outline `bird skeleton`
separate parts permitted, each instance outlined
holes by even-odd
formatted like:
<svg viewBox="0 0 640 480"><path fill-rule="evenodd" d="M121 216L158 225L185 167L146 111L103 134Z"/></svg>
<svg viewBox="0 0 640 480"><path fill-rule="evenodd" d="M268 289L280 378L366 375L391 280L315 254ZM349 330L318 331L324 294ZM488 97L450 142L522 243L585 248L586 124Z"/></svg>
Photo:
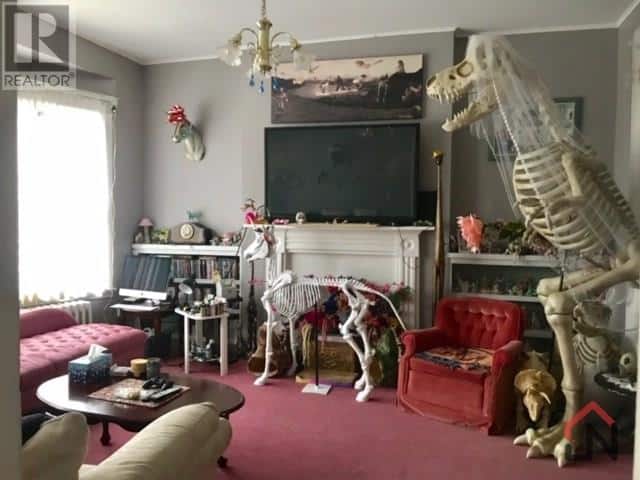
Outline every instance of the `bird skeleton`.
<svg viewBox="0 0 640 480"><path fill-rule="evenodd" d="M276 323L275 313L287 319L290 330L291 349L293 361L288 375L293 375L297 369L295 323L300 316L310 311L327 294L329 289L338 289L346 296L350 309L350 313L346 321L340 325L340 334L357 355L363 373L353 386L359 391L355 399L360 402L367 401L374 387L369 368L376 354L370 343L368 327L365 320L369 305L374 304L364 295L373 294L387 301L402 328L406 330L404 323L390 299L376 290L353 278L324 276L316 277L301 277L290 271L285 271L276 275L276 256L277 242L271 228L256 225L253 229L255 234L255 239L244 251L245 258L251 262L262 259L266 261L267 280L265 290L261 300L267 315L265 372L255 380L254 384L260 386L266 384L269 374L270 360L273 354L272 343L272 331ZM358 334L362 340L363 350L359 347L354 338L354 334Z"/></svg>
<svg viewBox="0 0 640 480"><path fill-rule="evenodd" d="M550 428L527 431L515 439L515 443L529 445L527 457L554 455L560 468L567 463L577 445L563 436L564 425L583 405L584 380L580 374L572 341L574 324L573 309L581 302L595 300L613 286L627 282L635 283L640 275L640 230L631 209L606 168L586 144L570 120L563 116L535 70L528 65L504 38L488 35L473 35L469 40L465 59L457 65L442 70L427 81L427 95L450 103L467 96L468 105L441 126L449 133L469 125L473 134L487 140L495 156L510 201L523 217L528 230L540 234L561 252L573 253L586 260L591 267L570 272L561 277L542 279L537 290L548 321L555 334L563 370L562 391L566 400L564 416L560 423Z"/></svg>

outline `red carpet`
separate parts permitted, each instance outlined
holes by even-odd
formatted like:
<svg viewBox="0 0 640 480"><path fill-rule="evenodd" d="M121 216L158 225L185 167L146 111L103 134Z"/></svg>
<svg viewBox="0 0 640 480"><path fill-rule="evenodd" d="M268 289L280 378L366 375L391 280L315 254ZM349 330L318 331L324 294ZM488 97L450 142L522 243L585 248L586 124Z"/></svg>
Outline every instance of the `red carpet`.
<svg viewBox="0 0 640 480"><path fill-rule="evenodd" d="M336 388L327 397L300 394L301 387L289 379L275 379L266 387L252 386L253 377L246 373L243 363L232 366L230 376L220 378L215 367L207 368L207 373L194 374L222 381L242 391L246 398L246 406L231 416L233 438L227 453L230 467L215 477L221 479L302 480L381 480L518 479L607 480L632 479L632 456L626 453L613 462L605 454L596 456L593 461L574 464L560 471L552 459L525 460L525 447L513 447L511 437L489 437L481 432L432 421L400 410L394 406L395 391L385 389L375 390L371 401L365 404L355 403L353 390ZM113 446L104 447L99 444L100 427L93 427L87 463L98 463L122 445L132 434L112 425Z"/></svg>

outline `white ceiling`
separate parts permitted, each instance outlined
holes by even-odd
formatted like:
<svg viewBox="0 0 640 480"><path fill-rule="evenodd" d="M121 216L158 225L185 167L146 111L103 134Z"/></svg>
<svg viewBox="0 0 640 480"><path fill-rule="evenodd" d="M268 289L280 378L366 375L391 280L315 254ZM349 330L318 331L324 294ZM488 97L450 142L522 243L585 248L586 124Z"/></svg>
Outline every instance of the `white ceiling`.
<svg viewBox="0 0 640 480"><path fill-rule="evenodd" d="M451 30L455 28L472 31L522 32L617 27L640 0L267 0L268 15L274 24L274 29L290 31L303 43L381 35ZM76 25L70 29L83 37L143 64L213 57L217 48L242 26L252 26L259 16L259 0L65 0L73 7ZM60 0L45 0L50 3L61 3Z"/></svg>

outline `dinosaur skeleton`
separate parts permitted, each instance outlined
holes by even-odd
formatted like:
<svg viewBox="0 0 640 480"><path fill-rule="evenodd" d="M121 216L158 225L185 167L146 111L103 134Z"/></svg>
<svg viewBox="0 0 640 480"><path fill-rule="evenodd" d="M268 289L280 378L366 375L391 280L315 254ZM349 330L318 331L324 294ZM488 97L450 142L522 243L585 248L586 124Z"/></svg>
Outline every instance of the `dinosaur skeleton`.
<svg viewBox="0 0 640 480"><path fill-rule="evenodd" d="M443 124L443 129L449 133L469 125L474 134L487 140L495 156L509 199L524 217L528 231L537 233L549 240L559 251L574 253L587 261L592 267L570 272L560 277L544 279L538 284L538 296L545 309L547 319L556 336L563 371L562 390L566 400L564 417L557 426L535 430L530 428L513 443L530 445L526 457L554 455L560 468L566 464L577 445L563 436L564 425L583 405L584 382L579 370L572 342L574 321L572 310L581 302L595 300L613 286L627 282L635 283L640 275L640 231L631 209L604 166L586 144L575 127L561 114L538 75L518 54L504 38L485 35L470 36L465 59L457 65L443 70L427 80L427 93L430 97L453 102L466 95L470 104Z"/></svg>
<svg viewBox="0 0 640 480"><path fill-rule="evenodd" d="M289 374L293 375L297 368L295 322L303 314L311 310L330 289L340 289L346 297L351 311L346 321L340 325L340 332L343 338L356 353L362 369L362 375L355 383L355 389L359 391L355 399L360 402L367 401L374 387L369 368L374 357L375 352L370 343L368 330L365 320L366 313L372 302L366 298L364 294L373 294L386 300L396 316L402 328L406 330L405 326L393 304L385 295L352 278L338 277L300 277L290 271L285 271L276 276L276 240L270 228L254 227L255 239L244 251L245 258L251 262L256 260L265 259L267 268L267 278L266 287L261 300L267 313L267 321L265 370L263 374L255 380L254 384L260 386L265 384L269 375L269 367L272 354L272 331L275 325L274 316L276 312L288 320L293 361ZM363 349L359 347L354 338L354 330L362 339Z"/></svg>

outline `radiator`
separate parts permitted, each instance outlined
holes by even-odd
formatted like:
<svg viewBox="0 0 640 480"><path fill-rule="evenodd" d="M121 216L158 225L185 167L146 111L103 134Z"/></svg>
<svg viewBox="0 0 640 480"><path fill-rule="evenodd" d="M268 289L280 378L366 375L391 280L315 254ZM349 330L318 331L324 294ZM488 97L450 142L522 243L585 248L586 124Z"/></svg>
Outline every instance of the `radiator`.
<svg viewBox="0 0 640 480"><path fill-rule="evenodd" d="M27 310L34 310L42 308L55 308L63 310L70 314L79 324L89 324L93 322L92 315L92 307L90 302L85 300L77 300L75 301L70 301L61 303L46 305Z"/></svg>

